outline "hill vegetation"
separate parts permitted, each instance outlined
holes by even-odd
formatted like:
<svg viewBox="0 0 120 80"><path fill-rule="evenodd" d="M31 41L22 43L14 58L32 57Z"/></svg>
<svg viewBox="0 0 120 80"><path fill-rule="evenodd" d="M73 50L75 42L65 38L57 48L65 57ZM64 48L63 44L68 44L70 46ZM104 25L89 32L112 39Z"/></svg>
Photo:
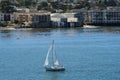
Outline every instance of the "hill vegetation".
<svg viewBox="0 0 120 80"><path fill-rule="evenodd" d="M55 10L59 10L59 9L64 11L65 12L72 9L79 9L83 8L88 9L92 9L96 7L100 8L104 8L103 9L109 6L114 6L112 7L119 6L120 6L120 0L76 0L76 3L75 0L61 0L54 2L51 0L43 1L38 3L37 1L33 0L17 0L17 2L13 3L9 1L11 0L3 0L2 2L1 0L0 7L1 12L7 13L11 13L16 11L15 8L16 7L23 7L32 8L36 8L38 10L47 10L53 12L57 11Z"/></svg>

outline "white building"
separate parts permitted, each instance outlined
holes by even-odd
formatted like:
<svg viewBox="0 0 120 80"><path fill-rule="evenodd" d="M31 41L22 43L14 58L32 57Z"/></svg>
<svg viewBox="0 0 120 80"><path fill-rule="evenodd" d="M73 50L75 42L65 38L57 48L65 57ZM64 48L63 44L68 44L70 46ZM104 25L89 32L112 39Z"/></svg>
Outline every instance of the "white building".
<svg viewBox="0 0 120 80"><path fill-rule="evenodd" d="M76 27L84 25L83 24L83 19L81 18L82 16L81 15L83 14L73 13L53 13L52 15L51 13L51 18L52 26L55 27Z"/></svg>

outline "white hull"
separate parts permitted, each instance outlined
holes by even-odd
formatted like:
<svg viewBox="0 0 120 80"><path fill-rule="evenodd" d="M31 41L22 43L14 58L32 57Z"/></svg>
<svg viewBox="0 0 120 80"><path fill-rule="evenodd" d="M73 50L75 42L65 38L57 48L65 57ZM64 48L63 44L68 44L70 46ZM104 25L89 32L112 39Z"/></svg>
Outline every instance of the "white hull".
<svg viewBox="0 0 120 80"><path fill-rule="evenodd" d="M82 26L85 28L97 28L98 26L86 25Z"/></svg>

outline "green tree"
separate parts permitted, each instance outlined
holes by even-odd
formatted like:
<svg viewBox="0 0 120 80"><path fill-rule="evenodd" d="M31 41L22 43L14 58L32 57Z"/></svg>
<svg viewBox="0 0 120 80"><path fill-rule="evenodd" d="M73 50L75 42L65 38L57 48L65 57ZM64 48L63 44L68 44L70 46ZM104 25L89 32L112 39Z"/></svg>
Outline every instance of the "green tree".
<svg viewBox="0 0 120 80"><path fill-rule="evenodd" d="M116 6L117 5L115 0L110 0L107 2L107 6Z"/></svg>
<svg viewBox="0 0 120 80"><path fill-rule="evenodd" d="M0 24L0 26L5 27L9 24L8 23L7 21L1 21Z"/></svg>
<svg viewBox="0 0 120 80"><path fill-rule="evenodd" d="M35 2L34 0L18 0L18 6L23 6L27 7L32 6L36 3Z"/></svg>
<svg viewBox="0 0 120 80"><path fill-rule="evenodd" d="M48 3L51 3L51 0L47 0Z"/></svg>
<svg viewBox="0 0 120 80"><path fill-rule="evenodd" d="M45 11L48 7L49 9L48 4L47 2L42 2L38 5L37 10L39 10L43 9L44 10L45 8Z"/></svg>
<svg viewBox="0 0 120 80"><path fill-rule="evenodd" d="M102 1L99 1L96 5L100 7L104 7L111 6L117 6L117 2L116 4L115 0L106 0Z"/></svg>
<svg viewBox="0 0 120 80"><path fill-rule="evenodd" d="M1 10L0 8L1 12L6 13L11 13L15 11L14 6L9 0L4 0L6 1L1 1L0 6Z"/></svg>
<svg viewBox="0 0 120 80"><path fill-rule="evenodd" d="M42 8L41 4L40 6L39 4L37 7L37 10L41 10Z"/></svg>
<svg viewBox="0 0 120 80"><path fill-rule="evenodd" d="M43 7L48 7L48 3L46 2L42 2L39 4Z"/></svg>
<svg viewBox="0 0 120 80"><path fill-rule="evenodd" d="M84 7L89 8L90 8L90 4L87 2L81 2L75 6L75 9L86 8Z"/></svg>

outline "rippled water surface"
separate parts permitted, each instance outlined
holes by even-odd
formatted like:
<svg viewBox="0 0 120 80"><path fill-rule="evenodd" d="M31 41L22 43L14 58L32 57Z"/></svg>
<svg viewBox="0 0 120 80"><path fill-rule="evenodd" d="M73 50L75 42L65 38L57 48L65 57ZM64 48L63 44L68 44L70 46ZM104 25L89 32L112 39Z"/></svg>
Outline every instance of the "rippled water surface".
<svg viewBox="0 0 120 80"><path fill-rule="evenodd" d="M115 27L112 27L108 28L100 28L86 29L82 28L68 29L37 29L27 30L23 29L13 30L0 30L0 80L120 80L120 28ZM60 63L64 65L66 69L66 71L62 72L46 72L43 65L44 63L47 51L50 45L52 40L55 40L56 49L58 60L59 58Z"/></svg>

